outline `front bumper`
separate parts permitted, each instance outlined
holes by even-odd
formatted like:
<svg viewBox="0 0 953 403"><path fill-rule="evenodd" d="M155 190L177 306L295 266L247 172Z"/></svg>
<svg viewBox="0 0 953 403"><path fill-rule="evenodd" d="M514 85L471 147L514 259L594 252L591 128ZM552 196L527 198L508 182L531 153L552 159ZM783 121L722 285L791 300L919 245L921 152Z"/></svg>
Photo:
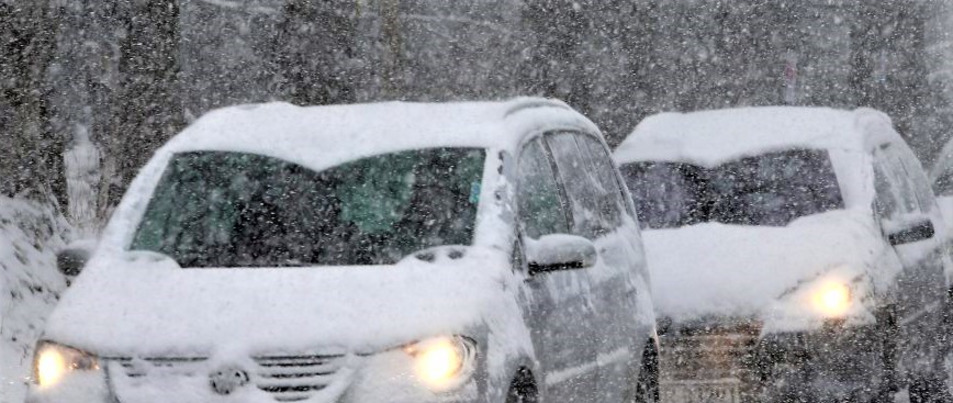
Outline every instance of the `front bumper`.
<svg viewBox="0 0 953 403"><path fill-rule="evenodd" d="M811 332L793 332L762 335L760 323L752 321L710 322L675 327L661 337L660 382L663 401L750 402L795 401L867 401L883 391L895 388L893 361L885 359L882 337L875 326L845 326L833 323Z"/></svg>
<svg viewBox="0 0 953 403"><path fill-rule="evenodd" d="M763 335L747 362L749 380L747 393L756 401L868 401L896 389L895 359L890 353L883 334L874 326L846 327L836 324L830 324L817 331Z"/></svg>
<svg viewBox="0 0 953 403"><path fill-rule="evenodd" d="M26 403L151 403L155 402L204 403L211 401L226 403L251 403L299 401L313 403L344 403L378 401L401 403L421 402L464 403L483 401L484 389L478 379L485 379L481 373L448 392L435 393L417 385L409 371L398 369L409 368L407 355L399 351L369 355L336 355L293 357L261 357L224 363L219 360L174 358L170 359L101 359L102 369L94 372L71 374L55 387L43 388L31 386ZM211 385L210 375L222 368L241 368L247 370L248 381L226 395L216 392Z"/></svg>

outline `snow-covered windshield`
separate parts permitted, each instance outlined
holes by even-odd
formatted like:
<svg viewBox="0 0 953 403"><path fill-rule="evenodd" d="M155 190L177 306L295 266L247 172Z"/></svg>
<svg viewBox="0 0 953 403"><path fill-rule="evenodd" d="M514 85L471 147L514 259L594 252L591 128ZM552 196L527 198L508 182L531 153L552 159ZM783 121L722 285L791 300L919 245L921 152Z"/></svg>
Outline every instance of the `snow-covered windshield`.
<svg viewBox="0 0 953 403"><path fill-rule="evenodd" d="M318 265L371 265L390 264L415 251L439 245L471 244L486 150L473 148L433 148L392 153L360 159L318 172L280 159L254 154L206 151L176 154L164 172L135 235L130 249L154 251L170 256L183 267L268 267Z"/></svg>
<svg viewBox="0 0 953 403"><path fill-rule="evenodd" d="M827 151L798 149L764 154L759 156L743 158L711 168L704 168L687 163L667 162L638 162L625 164L620 167L635 201L640 221L650 228L672 228L706 222L746 225L783 226L800 217L841 208L843 203L836 177Z"/></svg>

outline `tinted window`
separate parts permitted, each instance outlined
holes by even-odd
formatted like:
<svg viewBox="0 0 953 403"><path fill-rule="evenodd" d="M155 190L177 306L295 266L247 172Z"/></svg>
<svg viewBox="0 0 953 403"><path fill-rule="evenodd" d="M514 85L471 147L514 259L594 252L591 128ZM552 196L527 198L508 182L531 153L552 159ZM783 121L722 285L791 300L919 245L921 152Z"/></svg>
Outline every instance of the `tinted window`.
<svg viewBox="0 0 953 403"><path fill-rule="evenodd" d="M662 162L643 162L625 165L620 168L626 180L636 208L639 220L642 224L650 228L665 228L689 225L704 221L706 216L704 198L704 180L698 176L703 172L693 165Z"/></svg>
<svg viewBox="0 0 953 403"><path fill-rule="evenodd" d="M815 150L790 150L741 159L712 168L703 168L689 164L664 162L642 162L627 164L621 168L636 204L640 221L652 228L667 228L712 221L728 224L782 226L797 218L844 207L839 187L827 152Z"/></svg>
<svg viewBox="0 0 953 403"><path fill-rule="evenodd" d="M394 153L365 158L319 172L279 159L251 154L220 152L201 152L178 154L173 158L156 188L130 249L156 251L170 256L184 267L245 267L323 265L390 264L415 251L439 245L471 243L485 154L482 149L436 148Z"/></svg>
<svg viewBox="0 0 953 403"><path fill-rule="evenodd" d="M556 183L552 165L538 140L527 145L523 150L519 158L518 175L519 179L518 188L518 200L519 218L525 234L531 238L537 239L541 236L556 233L569 233L566 210Z"/></svg>
<svg viewBox="0 0 953 403"><path fill-rule="evenodd" d="M570 133L558 133L547 136L547 140L552 150L559 174L571 204L574 221L574 233L590 238L594 238L613 230L621 224L622 207L618 185L614 183L615 175L612 170L611 164L607 166L596 162L600 160L599 156L594 156L586 144L585 135ZM602 163L606 162L603 156Z"/></svg>

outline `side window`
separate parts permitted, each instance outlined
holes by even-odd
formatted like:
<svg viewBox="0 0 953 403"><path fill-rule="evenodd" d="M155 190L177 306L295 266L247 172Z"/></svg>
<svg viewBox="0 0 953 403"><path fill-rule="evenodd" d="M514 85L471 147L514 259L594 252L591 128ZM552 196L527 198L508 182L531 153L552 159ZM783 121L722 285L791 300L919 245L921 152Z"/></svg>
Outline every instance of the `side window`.
<svg viewBox="0 0 953 403"><path fill-rule="evenodd" d="M935 200L929 181L915 154L909 149L905 147L901 148L896 148L896 157L905 174L903 179L908 183L918 203L919 210L924 213L930 211Z"/></svg>
<svg viewBox="0 0 953 403"><path fill-rule="evenodd" d="M896 205L892 216L895 217L899 215L924 212L924 201L919 196L917 187L913 181L912 175L905 166L905 162L896 145L884 145L875 155L875 174L882 176L882 181L887 183L885 191L889 191L891 197ZM882 196L878 195L878 198L887 197L886 193Z"/></svg>
<svg viewBox="0 0 953 403"><path fill-rule="evenodd" d="M590 136L578 136L577 141L585 146L588 152L597 180L606 191L605 199L607 215L612 216L611 221L618 224L622 215L626 212L628 204L625 199L625 195L622 190L619 176L615 168L612 163L611 156L602 143ZM627 211L634 219L635 211Z"/></svg>
<svg viewBox="0 0 953 403"><path fill-rule="evenodd" d="M538 139L524 147L519 156L517 173L518 177L517 191L518 217L521 226L526 236L536 239L544 235L556 233L569 233L566 209L557 184L551 163Z"/></svg>
<svg viewBox="0 0 953 403"><path fill-rule="evenodd" d="M874 163L874 170L875 197L874 206L875 213L880 218L891 219L900 215L899 203L895 195L896 193L893 189L890 182L887 178L887 174L884 170L880 163Z"/></svg>
<svg viewBox="0 0 953 403"><path fill-rule="evenodd" d="M593 156L590 147L586 145L585 135L567 132L548 135L547 140L558 168L560 179L564 185L572 209L573 225L573 233L593 239L613 230L621 225L622 205L621 193L615 176L610 165L603 165L601 170L597 162L600 158ZM605 161L604 155L601 159Z"/></svg>

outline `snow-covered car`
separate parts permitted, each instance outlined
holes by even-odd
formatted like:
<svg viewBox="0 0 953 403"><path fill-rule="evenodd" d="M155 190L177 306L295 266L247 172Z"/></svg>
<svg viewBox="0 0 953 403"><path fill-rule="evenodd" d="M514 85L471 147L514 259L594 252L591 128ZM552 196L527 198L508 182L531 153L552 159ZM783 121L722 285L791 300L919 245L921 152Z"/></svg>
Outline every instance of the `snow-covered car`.
<svg viewBox="0 0 953 403"><path fill-rule="evenodd" d="M35 357L35 377L28 402L387 402L652 401L657 390L655 321L634 207L598 129L590 121L559 101L523 98L505 102L429 104L396 103L303 107L279 103L230 107L206 114L160 149L132 183L86 265L49 319Z"/></svg>
<svg viewBox="0 0 953 403"><path fill-rule="evenodd" d="M613 153L637 206L652 280L662 344L662 395L735 397L747 401L893 401L892 393L906 384L914 401L929 401L942 394L941 333L949 255L943 250L941 218L924 171L887 116L871 109L844 111L824 108L765 107L654 115L644 120Z"/></svg>

